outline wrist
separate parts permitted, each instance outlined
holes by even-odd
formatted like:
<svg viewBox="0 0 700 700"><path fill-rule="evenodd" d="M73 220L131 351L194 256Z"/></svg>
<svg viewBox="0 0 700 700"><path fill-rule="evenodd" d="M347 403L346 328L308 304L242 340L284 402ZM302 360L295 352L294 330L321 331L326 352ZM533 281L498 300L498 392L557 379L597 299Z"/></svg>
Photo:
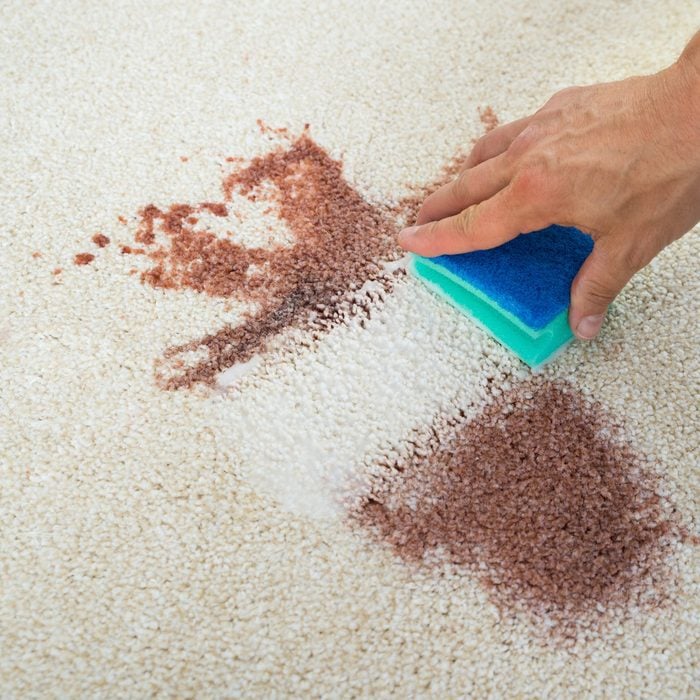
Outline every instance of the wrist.
<svg viewBox="0 0 700 700"><path fill-rule="evenodd" d="M698 32L686 47L678 59L671 65L654 76L657 87L656 96L657 115L661 122L673 127L676 142L684 160L691 160L697 169L700 164L700 94L700 32Z"/></svg>
<svg viewBox="0 0 700 700"><path fill-rule="evenodd" d="M700 31L698 31L689 42L681 54L677 62L685 67L689 71L695 74L695 78L700 80Z"/></svg>
<svg viewBox="0 0 700 700"><path fill-rule="evenodd" d="M688 44L676 62L672 67L679 75L680 89L684 91L686 100L693 111L694 115L698 120L695 124L700 123L700 31L698 31Z"/></svg>

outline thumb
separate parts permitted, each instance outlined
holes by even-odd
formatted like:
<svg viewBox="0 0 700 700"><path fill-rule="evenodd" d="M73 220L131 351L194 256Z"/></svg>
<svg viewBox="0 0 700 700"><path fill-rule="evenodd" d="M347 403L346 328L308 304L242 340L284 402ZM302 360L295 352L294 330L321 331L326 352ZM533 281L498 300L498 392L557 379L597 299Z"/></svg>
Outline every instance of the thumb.
<svg viewBox="0 0 700 700"><path fill-rule="evenodd" d="M571 299L569 315L569 324L573 332L579 339L588 340L595 338L601 327L609 305L631 278L633 273L625 263L616 256L603 248L600 243L596 243L593 250L580 269L571 286Z"/></svg>

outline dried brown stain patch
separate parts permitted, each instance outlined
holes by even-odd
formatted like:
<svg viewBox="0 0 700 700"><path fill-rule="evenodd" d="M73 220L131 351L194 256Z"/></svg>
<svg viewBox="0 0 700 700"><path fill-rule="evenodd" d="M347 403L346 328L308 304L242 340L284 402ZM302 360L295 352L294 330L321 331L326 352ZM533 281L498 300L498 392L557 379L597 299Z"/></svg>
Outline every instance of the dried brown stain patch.
<svg viewBox="0 0 700 700"><path fill-rule="evenodd" d="M487 133L499 126L499 119L491 106L487 106L484 108L479 108L479 112L480 120L484 126L485 130Z"/></svg>
<svg viewBox="0 0 700 700"><path fill-rule="evenodd" d="M92 240L99 248L103 248L110 244L110 238L98 231L97 233L93 235Z"/></svg>
<svg viewBox="0 0 700 700"><path fill-rule="evenodd" d="M246 314L237 326L228 326L191 342L168 349L159 368L161 383L171 389L191 386L196 383L212 383L217 374L228 367L246 361L266 349L268 340L290 327L318 328L325 318L331 324L344 297L367 281L386 275L379 262L392 260L402 255L395 243L396 224L387 211L366 201L343 177L341 163L331 158L306 132L230 173L222 183L223 202L175 203L164 209L152 205L142 208L135 238L155 265L141 274L142 281L160 289L190 289L217 297L234 298L257 303L257 311ZM226 217L235 193L251 200L268 200L294 236L293 246L248 247L204 229L195 229L196 215L206 210L217 216ZM205 353L201 360L182 368L172 360L192 352ZM136 252L125 245L122 252Z"/></svg>
<svg viewBox="0 0 700 700"><path fill-rule="evenodd" d="M563 383L530 383L499 396L476 418L455 427L452 432L408 460L385 469L350 517L407 562L431 567L456 566L476 576L500 611L524 613L536 626L560 639L575 639L584 630L599 627L635 608L652 609L665 602L669 580L668 553L677 539L685 539L683 528L678 525L673 506L659 495L660 478L624 439L620 427L606 412Z"/></svg>
<svg viewBox="0 0 700 700"><path fill-rule="evenodd" d="M89 265L95 258L94 254L89 253L79 253L74 256L74 264L80 266Z"/></svg>
<svg viewBox="0 0 700 700"><path fill-rule="evenodd" d="M315 337L353 315L368 316L403 272L401 268L388 271L381 263L391 262L404 255L396 243L396 234L405 221L413 220L425 196L452 178L463 166L467 154L461 154L448 163L432 183L412 186L409 195L393 206L368 202L343 176L342 165L311 138L308 126L296 137L286 128L271 128L258 119L259 130L282 141L269 152L246 162L232 155L224 160L234 168L222 181L222 201L178 202L166 206L146 205L139 212L133 244L120 244L121 254L144 256L152 265L139 273L142 282L167 291L188 289L215 297L236 299L255 304L255 310L244 315L236 325L227 325L191 342L168 348L156 362L156 380L166 389L188 388L198 384L212 385L218 373L267 350L269 342L290 328L312 330ZM295 237L292 246L252 247L237 243L235 231L222 236L204 226L199 215L206 212L218 217L228 217L235 195L269 203L264 213L275 213ZM368 297L357 292L371 280L380 286ZM95 257L85 253L75 257L76 264L87 264ZM191 358L185 363L174 361L181 357ZM126 224L128 219L119 215L119 223ZM234 208L233 217L241 218Z"/></svg>

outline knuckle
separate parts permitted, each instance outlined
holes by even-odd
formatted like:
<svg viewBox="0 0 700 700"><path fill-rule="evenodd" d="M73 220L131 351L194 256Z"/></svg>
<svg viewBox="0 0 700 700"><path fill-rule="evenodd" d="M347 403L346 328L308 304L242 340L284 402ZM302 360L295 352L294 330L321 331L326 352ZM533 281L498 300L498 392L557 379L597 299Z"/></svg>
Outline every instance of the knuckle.
<svg viewBox="0 0 700 700"><path fill-rule="evenodd" d="M450 189L450 195L455 202L460 202L466 199L468 193L467 172L463 171L451 182Z"/></svg>
<svg viewBox="0 0 700 700"><path fill-rule="evenodd" d="M607 282L597 277L588 276L582 279L577 280L573 292L577 296L586 300L598 306L606 306L611 302L615 295L615 293Z"/></svg>
<svg viewBox="0 0 700 700"><path fill-rule="evenodd" d="M462 237L469 237L471 233L473 207L469 207L458 214L455 220L455 227L458 234Z"/></svg>
<svg viewBox="0 0 700 700"><path fill-rule="evenodd" d="M431 221L428 225L427 223L426 235L424 236L424 240L434 240L440 231L439 226L440 221Z"/></svg>
<svg viewBox="0 0 700 700"><path fill-rule="evenodd" d="M515 194L523 199L540 198L549 194L552 188L554 177L555 167L554 163L555 159L553 155L545 151L539 151L528 159L520 168L513 181Z"/></svg>
<svg viewBox="0 0 700 700"><path fill-rule="evenodd" d="M477 140L474 144L468 158L468 163L471 168L484 160L484 157L488 135L484 135Z"/></svg>
<svg viewBox="0 0 700 700"><path fill-rule="evenodd" d="M569 86L554 93L545 104L546 108L558 107L565 103L577 98L581 88L577 86Z"/></svg>
<svg viewBox="0 0 700 700"><path fill-rule="evenodd" d="M590 124L597 119L596 111L592 105L591 94L583 87L572 87L557 93L543 109L541 118L551 133L561 132L572 127Z"/></svg>
<svg viewBox="0 0 700 700"><path fill-rule="evenodd" d="M653 259L654 255L644 246L638 245L635 240L623 246L619 254L620 264L623 270L630 276L643 268Z"/></svg>
<svg viewBox="0 0 700 700"><path fill-rule="evenodd" d="M541 124L534 122L525 127L515 138L508 147L506 151L507 158L512 162L518 160L534 146L541 138L543 134Z"/></svg>
<svg viewBox="0 0 700 700"><path fill-rule="evenodd" d="M517 173L512 182L512 195L517 205L527 217L529 230L536 230L556 222L557 218L565 217L569 207L568 198L561 190L555 164L556 160L553 155L541 151L523 165Z"/></svg>

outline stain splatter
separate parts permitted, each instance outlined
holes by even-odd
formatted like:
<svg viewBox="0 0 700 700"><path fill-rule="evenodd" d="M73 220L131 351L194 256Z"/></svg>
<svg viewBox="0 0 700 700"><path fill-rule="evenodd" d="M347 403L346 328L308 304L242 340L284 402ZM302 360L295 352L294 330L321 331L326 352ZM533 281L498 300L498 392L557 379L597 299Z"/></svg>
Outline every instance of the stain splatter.
<svg viewBox="0 0 700 700"><path fill-rule="evenodd" d="M276 128L271 126L266 123L261 119L257 119L256 122L261 134L274 134L284 136L289 136L291 131L286 127L278 127ZM310 126L308 123L304 125L304 130L308 131Z"/></svg>
<svg viewBox="0 0 700 700"><path fill-rule="evenodd" d="M103 234L99 232L92 236L92 240L98 247L103 248L110 244L110 238Z"/></svg>
<svg viewBox="0 0 700 700"><path fill-rule="evenodd" d="M141 274L142 281L161 289L189 289L219 297L233 297L258 304L257 310L245 316L237 326L226 327L199 340L168 349L159 369L163 385L171 389L212 382L218 373L265 350L268 340L292 326L306 328L337 322L342 302L369 280L385 279L388 275L380 263L397 259L402 254L395 243L396 221L387 208L369 203L343 178L341 163L333 158L304 132L285 147L281 146L229 174L223 182L224 202L177 203L163 209L150 204L139 212L140 222L135 238L155 265ZM196 215L206 211L216 216L225 217L234 195L268 202L295 237L292 246L247 247L204 228L195 228ZM179 369L170 360L194 351L205 354L197 363Z"/></svg>
<svg viewBox="0 0 700 700"><path fill-rule="evenodd" d="M674 521L671 507L659 494L659 480L621 435L621 428L598 406L589 402L563 383L528 384L501 395L475 419L454 428L453 432L394 468L382 470L350 518L389 546L404 560L424 565L464 567L480 580L501 612L518 611L558 638L575 639L584 629L603 624L613 615L633 607L655 608L665 600L666 561L671 544L683 534Z"/></svg>
<svg viewBox="0 0 700 700"><path fill-rule="evenodd" d="M145 255L146 252L144 248L135 248L131 246L125 245L121 245L120 250L121 254L126 255Z"/></svg>
<svg viewBox="0 0 700 700"><path fill-rule="evenodd" d="M427 196L454 179L464 170L470 153L470 149L465 149L457 152L440 170L436 178L426 184L412 186L408 195L402 198L393 209L399 223L403 225L415 223L420 208ZM472 145L477 141L473 138Z"/></svg>
<svg viewBox="0 0 700 700"><path fill-rule="evenodd" d="M139 246L120 245L122 255L145 255L153 265L140 273L141 281L157 288L171 290L189 289L216 297L235 298L255 305L255 310L245 314L236 326L227 326L200 339L167 349L156 363L156 377L161 386L170 389L189 387L199 383L212 385L218 373L267 349L269 341L291 327L321 332L357 313L369 314L370 305L378 303L404 269L389 265L403 255L394 238L400 226L413 216L426 195L453 177L463 166L466 154L454 159L430 185L417 187L395 206L370 203L343 178L342 165L310 138L307 124L301 135L294 138L287 128L271 128L258 119L259 130L284 142L246 164L238 156L224 159L235 168L222 182L223 201L183 202L161 207L149 203L138 212L138 226L133 239ZM292 233L293 244L262 247L248 246L236 241L235 231L221 237L202 218L203 214L227 218L236 196L268 203L263 215L276 214ZM371 301L359 294L367 283L376 283ZM76 256L76 264L88 264L87 253Z"/></svg>
<svg viewBox="0 0 700 700"><path fill-rule="evenodd" d="M58 268L58 267L52 271L52 275L56 276L62 273L62 268Z"/></svg>
<svg viewBox="0 0 700 700"><path fill-rule="evenodd" d="M82 266L90 264L95 258L94 254L88 253L79 253L74 256L74 264L77 265Z"/></svg>
<svg viewBox="0 0 700 700"><path fill-rule="evenodd" d="M120 224L125 225L127 224L127 220L124 216L120 215L117 218Z"/></svg>
<svg viewBox="0 0 700 700"><path fill-rule="evenodd" d="M485 130L487 133L495 128L499 125L499 120L497 116L491 106L487 106L487 107L479 109L479 113L480 119L485 128Z"/></svg>
<svg viewBox="0 0 700 700"><path fill-rule="evenodd" d="M42 253L39 251L34 251L32 254L32 258L34 259L38 259L43 257Z"/></svg>

